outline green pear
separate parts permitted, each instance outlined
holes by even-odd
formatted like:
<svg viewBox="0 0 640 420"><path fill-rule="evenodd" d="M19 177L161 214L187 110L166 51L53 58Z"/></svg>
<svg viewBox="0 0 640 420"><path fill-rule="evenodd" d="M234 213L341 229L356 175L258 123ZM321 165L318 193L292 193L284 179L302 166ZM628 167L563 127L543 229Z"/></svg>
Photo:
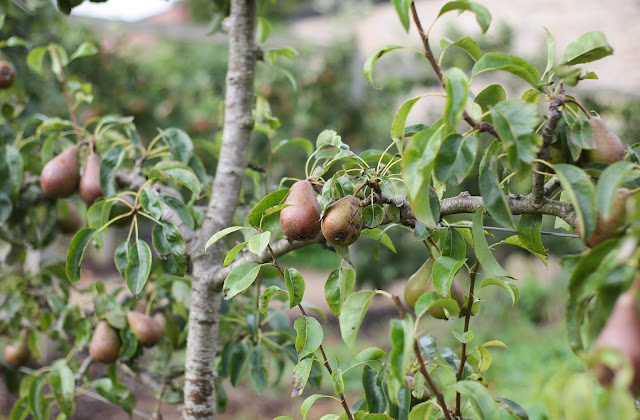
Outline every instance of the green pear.
<svg viewBox="0 0 640 420"><path fill-rule="evenodd" d="M15 81L15 68L11 63L7 61L1 60L0 63L0 89L6 89L12 86Z"/></svg>
<svg viewBox="0 0 640 420"><path fill-rule="evenodd" d="M582 160L585 165L598 162L613 163L625 160L625 146L617 135L610 130L605 121L598 117L592 116L589 121L591 125L593 138L592 143L593 149L584 149Z"/></svg>
<svg viewBox="0 0 640 420"><path fill-rule="evenodd" d="M140 343L145 347L150 347L158 343L162 337L162 328L153 318L138 312L129 311L127 314L127 319L129 326Z"/></svg>
<svg viewBox="0 0 640 420"><path fill-rule="evenodd" d="M93 336L89 345L89 353L93 360L104 363L112 363L116 361L120 352L121 342L117 332L108 324L108 322L103 320L98 323L94 331Z"/></svg>
<svg viewBox="0 0 640 420"><path fill-rule="evenodd" d="M321 208L317 200L315 191L309 181L303 180L295 183L291 188L285 203L291 205L283 209L280 214L280 225L286 237L295 240L301 240L314 238L319 234L321 225L320 221L321 213Z"/></svg>
<svg viewBox="0 0 640 420"><path fill-rule="evenodd" d="M617 300L610 316L600 333L594 346L595 350L608 349L616 350L630 359L633 370L633 380L631 386L633 392L637 395L640 393L640 313L637 306L635 296L631 293L626 292L620 295ZM615 374L609 367L602 365L595 366L595 373L600 383L604 386L609 386L613 382L613 378Z"/></svg>
<svg viewBox="0 0 640 420"><path fill-rule="evenodd" d="M47 163L42 170L40 177L41 186L43 191L48 195L54 197L68 197L76 191L79 180L79 171L78 150L78 146L71 146Z"/></svg>
<svg viewBox="0 0 640 420"><path fill-rule="evenodd" d="M434 258L428 258L422 266L406 281L404 292L405 303L413 310L417 301L424 293L431 291L437 291L433 282L432 271L434 262ZM455 300L460 308L464 307L465 297L464 292L458 279L454 276L450 289L450 297ZM442 307L432 307L427 312L436 319L447 319L447 315Z"/></svg>
<svg viewBox="0 0 640 420"><path fill-rule="evenodd" d="M99 156L92 151L88 157L83 174L80 180L79 189L80 195L84 202L90 207L96 199L102 196L102 191L100 185L100 165L101 161Z"/></svg>
<svg viewBox="0 0 640 420"><path fill-rule="evenodd" d="M30 358L30 354L28 346L28 338L27 334L24 330L18 339L15 343L9 344L4 348L4 358L6 362L14 368L18 368L26 364Z"/></svg>
<svg viewBox="0 0 640 420"><path fill-rule="evenodd" d="M360 211L360 203L358 199L350 194L333 203L326 211L321 222L321 227L322 233L326 240L335 245L342 246L348 246L356 242L359 237L364 225Z"/></svg>

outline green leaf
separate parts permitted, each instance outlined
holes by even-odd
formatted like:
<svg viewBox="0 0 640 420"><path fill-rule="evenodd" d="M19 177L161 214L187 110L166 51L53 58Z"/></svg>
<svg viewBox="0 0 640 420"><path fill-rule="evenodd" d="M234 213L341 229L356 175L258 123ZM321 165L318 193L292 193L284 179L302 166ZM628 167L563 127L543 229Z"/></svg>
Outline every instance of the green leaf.
<svg viewBox="0 0 640 420"><path fill-rule="evenodd" d="M262 224L266 212L270 209L281 204L285 199L289 191L287 188L274 191L265 197L252 208L247 217L248 222L253 226L257 228L263 228Z"/></svg>
<svg viewBox="0 0 640 420"><path fill-rule="evenodd" d="M529 171L529 165L534 159L539 148L542 143L539 135L535 133L535 129L538 124L538 117L536 105L519 99L502 101L491 109L490 113L496 129L504 145L505 150L507 154L510 166L520 172ZM521 163L527 163L523 166Z"/></svg>
<svg viewBox="0 0 640 420"><path fill-rule="evenodd" d="M130 247L127 257L128 263L125 272L125 278L128 288L134 296L138 296L142 292L150 274L152 257L150 247L145 241L138 239L134 245Z"/></svg>
<svg viewBox="0 0 640 420"><path fill-rule="evenodd" d="M175 197L169 195L165 193L160 193L159 196L161 201L176 212L182 221L187 227L194 228L195 224L194 218L183 202L179 199Z"/></svg>
<svg viewBox="0 0 640 420"><path fill-rule="evenodd" d="M598 60L606 56L613 54L613 49L608 43L604 34L598 31L592 31L582 35L568 45L563 54L560 60L560 64L572 65L586 63Z"/></svg>
<svg viewBox="0 0 640 420"><path fill-rule="evenodd" d="M268 382L268 372L265 364L263 347L259 346L254 346L251 351L249 363L251 371L251 376L258 392L262 393L266 387Z"/></svg>
<svg viewBox="0 0 640 420"><path fill-rule="evenodd" d="M444 139L436 156L435 165L435 176L438 181L452 185L458 184L463 181L473 168L477 149L477 138L472 135L464 137L454 133L448 136Z"/></svg>
<svg viewBox="0 0 640 420"><path fill-rule="evenodd" d="M284 278L286 287L289 294L289 300L290 308L296 306L302 302L303 297L305 289L305 284L304 280L302 276L297 269L291 267L286 269Z"/></svg>
<svg viewBox="0 0 640 420"><path fill-rule="evenodd" d="M33 379L29 388L29 405L31 412L36 420L49 420L47 415L49 410L48 401L44 397L44 390L43 390L47 377L43 375Z"/></svg>
<svg viewBox="0 0 640 420"><path fill-rule="evenodd" d="M460 308L456 300L449 298L442 298L435 290L422 294L415 305L414 309L417 319L420 319L430 308L443 308L450 318L457 316L460 312Z"/></svg>
<svg viewBox="0 0 640 420"><path fill-rule="evenodd" d="M10 217L13 210L13 205L11 200L5 193L0 193L0 226L2 226Z"/></svg>
<svg viewBox="0 0 640 420"><path fill-rule="evenodd" d="M405 319L392 319L390 329L390 341L392 345L389 355L388 363L392 375L398 380L404 380L406 373L409 369L414 344L415 336L413 322L413 318L408 314Z"/></svg>
<svg viewBox="0 0 640 420"><path fill-rule="evenodd" d="M25 420L30 413L29 400L29 396L23 396L15 402L11 411L10 416L10 420Z"/></svg>
<svg viewBox="0 0 640 420"><path fill-rule="evenodd" d="M332 370L331 376L334 392L336 395L340 395L344 394L344 382L342 374L342 370L337 367Z"/></svg>
<svg viewBox="0 0 640 420"><path fill-rule="evenodd" d="M316 401L321 398L332 398L331 396L319 394L313 394L305 399L301 406L301 412L303 420L306 420L308 412Z"/></svg>
<svg viewBox="0 0 640 420"><path fill-rule="evenodd" d="M42 74L42 64L44 56L47 51L47 47L43 46L34 48L30 51L27 57L27 64L31 70L38 74Z"/></svg>
<svg viewBox="0 0 640 420"><path fill-rule="evenodd" d="M117 269L120 274L124 279L125 276L125 271L128 263L127 256L129 252L129 244L126 240L117 246L114 255L114 262Z"/></svg>
<svg viewBox="0 0 640 420"><path fill-rule="evenodd" d="M404 102L398 110L396 114L392 123L391 130L391 136L399 152L402 156L404 145L402 140L405 136L405 126L407 118L413 107L419 100L425 97L425 95L422 95Z"/></svg>
<svg viewBox="0 0 640 420"><path fill-rule="evenodd" d="M323 331L321 326L315 318L307 316L299 318L294 322L294 328L297 333L295 344L296 352L297 350L299 360L303 359L306 356L316 351L322 343L323 339Z"/></svg>
<svg viewBox="0 0 640 420"><path fill-rule="evenodd" d="M501 188L498 176L497 160L486 154L482 160L479 170L479 186L483 201L493 219L504 227L511 229L515 229L515 224L503 189Z"/></svg>
<svg viewBox="0 0 640 420"><path fill-rule="evenodd" d="M478 60L482 55L481 50L479 46L474 40L469 37L465 37L454 42L446 38L441 40L440 43L444 54L444 49L453 46L460 48L467 52L474 62Z"/></svg>
<svg viewBox="0 0 640 420"><path fill-rule="evenodd" d="M370 347L363 350L356 355L352 360L349 366L350 368L364 363L372 369L379 371L382 366L380 360L386 354L383 350L376 347Z"/></svg>
<svg viewBox="0 0 640 420"><path fill-rule="evenodd" d="M362 374L362 381L366 404L369 411L373 413L381 413L385 411L387 403L381 384L378 381L378 375L383 376L384 372L377 373L376 371L368 366L364 366Z"/></svg>
<svg viewBox="0 0 640 420"><path fill-rule="evenodd" d="M111 148L110 148L102 155L100 165L100 187L105 197L110 197L116 194L114 183L115 176L126 155L126 149L121 146L116 146Z"/></svg>
<svg viewBox="0 0 640 420"><path fill-rule="evenodd" d="M597 209L604 219L607 219L611 213L617 191L633 166L630 162L623 161L614 163L607 167L601 174L596 188Z"/></svg>
<svg viewBox="0 0 640 420"><path fill-rule="evenodd" d="M595 188L588 175L582 170L574 165L564 164L555 164L553 167L564 190L569 197L569 201L573 204L578 220L579 227L582 234L583 242L592 234L595 229L597 216Z"/></svg>
<svg viewBox="0 0 640 420"><path fill-rule="evenodd" d="M477 61L472 69L472 76L474 77L481 73L489 71L505 71L513 74L521 78L527 82L533 87L537 89L541 79L538 70L531 64L522 58L502 53L492 52L484 55Z"/></svg>
<svg viewBox="0 0 640 420"><path fill-rule="evenodd" d="M490 108L507 99L506 92L502 86L497 84L494 84L489 86L484 89L475 97L474 102L478 104L481 108L483 112L487 112Z"/></svg>
<svg viewBox="0 0 640 420"><path fill-rule="evenodd" d="M409 412L408 420L420 420L431 419L433 410L435 403L432 401L427 401L416 405L412 408L410 414Z"/></svg>
<svg viewBox="0 0 640 420"><path fill-rule="evenodd" d="M487 286L492 285L498 286L502 288L507 291L510 296L512 300L512 305L515 306L519 299L519 290L517 286L511 282L496 278L488 277L483 280L481 284L480 289L481 289Z"/></svg>
<svg viewBox="0 0 640 420"><path fill-rule="evenodd" d="M447 228L443 236L442 234L440 239L442 256L446 256L458 260L465 258L466 254L466 244L462 234L453 228Z"/></svg>
<svg viewBox="0 0 640 420"><path fill-rule="evenodd" d="M259 312L262 314L267 314L268 306L273 295L277 293L287 293L286 291L277 286L273 285L267 288L260 296L259 301Z"/></svg>
<svg viewBox="0 0 640 420"><path fill-rule="evenodd" d="M454 383L451 388L463 395L469 400L473 412L482 420L497 420L499 415L497 405L487 389L481 384L475 381L466 380Z"/></svg>
<svg viewBox="0 0 640 420"><path fill-rule="evenodd" d="M464 258L459 260L445 256L440 256L435 261L433 265L432 272L433 283L436 290L442 297L450 297L450 289L453 279L468 259Z"/></svg>
<svg viewBox="0 0 640 420"><path fill-rule="evenodd" d="M446 13L457 9L459 12L470 11L476 15L476 20L483 33L487 31L491 22L491 16L488 10L483 6L477 3L464 0L459 1L451 1L445 4L441 9L437 17L439 17Z"/></svg>
<svg viewBox="0 0 640 420"><path fill-rule="evenodd" d="M253 236L248 240L248 247L251 252L257 255L259 255L266 249L269 244L271 232L267 231Z"/></svg>
<svg viewBox="0 0 640 420"><path fill-rule="evenodd" d="M381 89L381 87L376 86L373 77L373 70L379 58L380 58L387 53L394 50L404 48L403 46L395 45L388 45L381 48L371 55L367 59L364 64L363 70L364 74L371 85L373 87L376 89Z"/></svg>
<svg viewBox="0 0 640 420"><path fill-rule="evenodd" d="M153 245L160 258L164 260L164 266L172 275L183 276L186 272L187 268L186 263L186 250L183 238L176 226L163 220L160 224L156 224L152 231L152 235Z"/></svg>
<svg viewBox="0 0 640 420"><path fill-rule="evenodd" d="M274 147L273 152L274 154L281 149L286 146L297 146L303 148L305 151L307 156L313 152L314 147L312 143L308 139L302 138L294 138L292 139L286 139L282 140Z"/></svg>
<svg viewBox="0 0 640 420"><path fill-rule="evenodd" d="M306 358L299 361L294 368L293 373L293 389L291 395L291 399L301 395L303 392L309 377L311 370L313 361L313 357L309 358Z"/></svg>
<svg viewBox="0 0 640 420"><path fill-rule="evenodd" d="M89 42L83 42L74 52L69 59L69 63L70 62L77 58L95 55L99 52L97 47L93 43Z"/></svg>
<svg viewBox="0 0 640 420"><path fill-rule="evenodd" d="M380 243L396 254L396 250L391 239L385 232L388 229L394 226L392 223L383 230L378 228L372 229L367 229L362 231L361 234L377 240L376 248L374 250L374 256L377 260L377 256L379 253Z"/></svg>
<svg viewBox="0 0 640 420"><path fill-rule="evenodd" d="M473 335L472 331L462 332L454 328L452 332L455 338L461 343L470 343L473 339Z"/></svg>
<svg viewBox="0 0 640 420"><path fill-rule="evenodd" d="M549 73L554 66L555 62L555 40L548 29L545 28L547 39L547 62L545 70L541 78L542 80Z"/></svg>
<svg viewBox="0 0 640 420"><path fill-rule="evenodd" d="M334 315L339 317L343 303L353 291L355 286L356 272L352 268L344 267L340 267L330 273L324 288L325 298L330 309Z"/></svg>
<svg viewBox="0 0 640 420"><path fill-rule="evenodd" d="M225 299L228 300L232 298L246 289L253 284L259 273L262 266L256 263L245 263L233 268L224 281L223 290Z"/></svg>
<svg viewBox="0 0 640 420"><path fill-rule="evenodd" d="M231 264L237 255L237 254L249 243L245 241L233 247L227 254L223 262L223 266L227 266Z"/></svg>
<svg viewBox="0 0 640 420"><path fill-rule="evenodd" d="M406 32L408 32L410 27L410 16L409 16L411 4L412 4L412 0L391 0L394 6L402 24Z"/></svg>
<svg viewBox="0 0 640 420"><path fill-rule="evenodd" d="M168 145L172 154L177 161L187 164L193 150L193 142L187 133L177 128L169 128L165 130L161 130L161 134L164 140Z"/></svg>
<svg viewBox="0 0 640 420"><path fill-rule="evenodd" d="M75 381L73 372L62 359L54 363L48 377L50 388L57 404L62 412L68 416L72 416L74 409L74 403Z"/></svg>
<svg viewBox="0 0 640 420"><path fill-rule="evenodd" d="M373 204L366 207L362 210L362 218L364 222L367 227L374 228L378 226L382 223L384 216L384 211L382 207L376 204Z"/></svg>
<svg viewBox="0 0 640 420"><path fill-rule="evenodd" d="M541 238L542 215L538 214L525 214L520 217L517 227L517 234L521 241L525 244L527 248L538 254L546 255L547 252L542 243Z"/></svg>
<svg viewBox="0 0 640 420"><path fill-rule="evenodd" d="M66 274L71 283L75 283L80 279L81 271L81 265L84 253L93 236L97 229L85 228L75 234L70 244L67 256L66 269Z"/></svg>
<svg viewBox="0 0 640 420"><path fill-rule="evenodd" d="M505 410L514 418L518 420L529 420L529 417L525 409L517 403L513 401L506 398L497 397L495 400L500 403L501 403Z"/></svg>
<svg viewBox="0 0 640 420"><path fill-rule="evenodd" d="M472 222L472 234L475 254L485 272L495 276L510 276L501 266L497 261L488 245L487 241L484 234L483 223L483 217L484 207L480 207L474 214Z"/></svg>
<svg viewBox="0 0 640 420"><path fill-rule="evenodd" d="M152 168L148 175L148 179L172 180L177 182L192 191L194 198L197 198L201 192L201 184L197 177L191 168L185 164L177 161L161 161Z"/></svg>
<svg viewBox="0 0 640 420"><path fill-rule="evenodd" d="M357 334L365 314L374 295L375 295L375 291L369 290L364 290L348 295L348 297L342 306L339 317L341 333L344 342L350 347L354 347Z"/></svg>
<svg viewBox="0 0 640 420"><path fill-rule="evenodd" d="M445 72L445 88L447 96L445 105L444 114L445 123L448 130L454 130L459 120L465 109L466 102L468 97L468 81L464 72L460 68L454 67Z"/></svg>
<svg viewBox="0 0 640 420"><path fill-rule="evenodd" d="M146 188L142 190L141 189L139 199L143 210L154 218L158 220L162 217L162 206L157 192L148 188Z"/></svg>
<svg viewBox="0 0 640 420"><path fill-rule="evenodd" d="M212 245L225 236L231 233L238 231L238 230L247 229L251 230L253 228L242 226L233 226L224 229L216 233L206 242L205 246L205 250Z"/></svg>
<svg viewBox="0 0 640 420"><path fill-rule="evenodd" d="M259 43L265 43L268 38L271 32L271 25L269 21L265 18L258 15L256 24L257 26L256 30L257 38Z"/></svg>

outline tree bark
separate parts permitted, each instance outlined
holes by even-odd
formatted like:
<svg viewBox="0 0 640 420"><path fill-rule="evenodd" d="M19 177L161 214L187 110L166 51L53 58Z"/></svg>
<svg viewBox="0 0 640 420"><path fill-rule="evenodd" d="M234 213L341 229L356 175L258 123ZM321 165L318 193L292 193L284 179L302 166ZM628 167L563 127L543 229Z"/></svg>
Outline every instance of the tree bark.
<svg viewBox="0 0 640 420"><path fill-rule="evenodd" d="M255 48L255 33L256 7L255 0L233 0L231 4L229 40L229 60L226 81L224 132L219 160L210 200L202 227L198 230L195 240L188 246L193 263L193 280L185 370L185 404L183 419L216 419L215 362L221 301L221 290L214 285L215 274L221 268L222 254L219 244L214 244L205 255L204 248L206 241L216 232L232 224L234 214L237 207L245 169L248 163L248 145L253 125L252 112L254 92Z"/></svg>

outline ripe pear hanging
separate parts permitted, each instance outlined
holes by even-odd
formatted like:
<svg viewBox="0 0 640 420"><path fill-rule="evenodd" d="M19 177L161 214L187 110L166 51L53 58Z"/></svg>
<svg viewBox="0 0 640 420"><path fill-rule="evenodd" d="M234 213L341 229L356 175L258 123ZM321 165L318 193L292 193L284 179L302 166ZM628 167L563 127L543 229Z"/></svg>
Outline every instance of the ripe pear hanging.
<svg viewBox="0 0 640 420"><path fill-rule="evenodd" d="M285 203L292 205L283 209L280 214L280 225L284 233L289 239L300 240L315 238L320 231L320 223L321 209L310 181L303 180L295 183L291 188Z"/></svg>
<svg viewBox="0 0 640 420"><path fill-rule="evenodd" d="M638 309L635 296L631 293L627 292L620 295L617 300L610 316L600 333L593 348L597 349L611 349L616 350L630 359L633 369L633 380L631 386L632 391L637 395L640 393L640 312ZM614 374L609 367L602 365L598 365L595 369L595 373L598 379L603 386L608 386L612 383Z"/></svg>
<svg viewBox="0 0 640 420"><path fill-rule="evenodd" d="M102 193L100 185L100 165L101 161L99 156L92 151L87 159L85 169L80 181L79 189L80 195L84 202L89 206L98 198L102 196Z"/></svg>
<svg viewBox="0 0 640 420"><path fill-rule="evenodd" d="M434 262L434 258L428 258L425 262L406 282L404 292L405 303L412 309L414 309L416 302L425 292L436 291L435 285L433 283L432 271ZM465 297L464 292L458 279L455 276L451 283L450 292L450 297L455 300L460 308L464 307ZM433 307L428 309L428 313L435 318L440 319L448 319L447 315L442 307Z"/></svg>
<svg viewBox="0 0 640 420"><path fill-rule="evenodd" d="M0 63L0 89L6 89L12 86L15 81L15 68L10 62L2 60Z"/></svg>
<svg viewBox="0 0 640 420"><path fill-rule="evenodd" d="M127 319L129 326L140 343L145 347L150 347L158 343L162 337L162 329L158 323L152 318L142 313L131 311L127 313Z"/></svg>
<svg viewBox="0 0 640 420"><path fill-rule="evenodd" d="M112 363L116 361L120 352L121 342L117 332L107 323L109 322L103 320L99 322L94 331L94 333L89 346L89 355L96 361L104 363Z"/></svg>
<svg viewBox="0 0 640 420"><path fill-rule="evenodd" d="M364 226L360 209L359 200L350 194L333 203L326 211L321 222L321 227L322 233L326 240L335 245L342 246L348 246L357 241Z"/></svg>
<svg viewBox="0 0 640 420"><path fill-rule="evenodd" d="M47 163L42 170L40 177L40 181L42 189L47 195L54 197L62 198L70 196L76 191L79 180L79 171L78 150L78 146L71 146Z"/></svg>
<svg viewBox="0 0 640 420"><path fill-rule="evenodd" d="M4 358L7 363L15 368L18 368L24 365L28 362L30 355L28 347L28 343L27 336L26 332L22 332L20 337L17 342L7 345L4 349Z"/></svg>
<svg viewBox="0 0 640 420"><path fill-rule="evenodd" d="M587 165L598 162L613 163L625 160L625 146L617 135L611 131L605 122L600 117L592 116L589 120L592 130L593 137L592 142L593 149L588 149L583 151L583 163Z"/></svg>

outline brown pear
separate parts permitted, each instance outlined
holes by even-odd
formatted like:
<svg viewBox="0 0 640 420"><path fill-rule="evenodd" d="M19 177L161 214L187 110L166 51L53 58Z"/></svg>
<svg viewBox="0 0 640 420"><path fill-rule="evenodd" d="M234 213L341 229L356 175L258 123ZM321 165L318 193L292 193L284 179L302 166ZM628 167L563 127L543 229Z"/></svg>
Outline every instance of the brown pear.
<svg viewBox="0 0 640 420"><path fill-rule="evenodd" d="M6 362L14 368L18 368L24 365L28 362L30 355L28 347L28 338L26 332L22 332L20 337L15 343L9 344L4 348L4 358Z"/></svg>
<svg viewBox="0 0 640 420"><path fill-rule="evenodd" d="M333 203L326 211L321 222L321 227L322 233L326 240L335 245L342 246L348 246L356 242L359 237L364 225L360 211L360 204L358 199L350 194Z"/></svg>
<svg viewBox="0 0 640 420"><path fill-rule="evenodd" d="M626 224L626 203L631 194L629 190L625 188L618 189L614 198L613 205L610 215L605 220L600 213L598 216L596 227L594 231L588 238L587 243L588 247L594 247L608 239L622 235ZM579 224L576 229L579 236L582 236Z"/></svg>
<svg viewBox="0 0 640 420"><path fill-rule="evenodd" d="M320 231L320 225L321 208L317 200L315 191L309 181L303 180L295 183L291 188L285 203L292 205L283 209L280 214L280 225L285 235L289 238L295 240L302 240L315 238Z"/></svg>
<svg viewBox="0 0 640 420"><path fill-rule="evenodd" d="M404 296L406 304L413 310L417 301L424 293L431 291L436 291L433 281L432 274L432 270L434 262L434 258L428 258L425 262L407 281L404 291ZM464 292L458 279L454 276L450 289L450 297L455 300L460 308L463 307L465 300ZM447 319L446 313L442 307L433 307L428 309L428 313L435 318L440 319Z"/></svg>
<svg viewBox="0 0 640 420"><path fill-rule="evenodd" d="M89 353L93 360L104 363L112 363L116 361L120 352L121 342L117 332L107 323L109 322L103 320L99 322L94 331L94 333L89 346Z"/></svg>
<svg viewBox="0 0 640 420"><path fill-rule="evenodd" d="M131 311L127 313L127 319L129 326L140 343L145 347L150 347L158 343L162 337L162 328L154 319L142 313Z"/></svg>
<svg viewBox="0 0 640 420"><path fill-rule="evenodd" d="M594 347L596 350L605 349L611 349L616 350L630 359L633 369L633 380L631 386L633 392L637 395L640 391L640 313L636 303L636 299L633 294L628 292L620 295L617 300L610 316L600 333L597 339ZM598 379L603 386L610 386L613 380L614 373L609 367L602 365L595 366L595 373Z"/></svg>
<svg viewBox="0 0 640 420"><path fill-rule="evenodd" d="M48 195L54 197L68 197L76 191L78 185L79 177L78 146L71 146L47 163L42 170L40 177L41 186L43 191Z"/></svg>
<svg viewBox="0 0 640 420"><path fill-rule="evenodd" d="M102 196L102 193L100 185L100 165L101 161L99 156L92 151L87 159L85 169L80 181L79 189L80 195L84 202L90 207L96 199Z"/></svg>
<svg viewBox="0 0 640 420"><path fill-rule="evenodd" d="M1 60L0 63L0 89L6 89L12 86L15 81L15 68L11 63L7 61Z"/></svg>
<svg viewBox="0 0 640 420"><path fill-rule="evenodd" d="M605 121L598 117L592 116L589 121L591 125L593 138L592 143L593 149L584 149L582 161L586 164L589 164L597 162L614 163L625 159L625 146L617 135L610 130Z"/></svg>

